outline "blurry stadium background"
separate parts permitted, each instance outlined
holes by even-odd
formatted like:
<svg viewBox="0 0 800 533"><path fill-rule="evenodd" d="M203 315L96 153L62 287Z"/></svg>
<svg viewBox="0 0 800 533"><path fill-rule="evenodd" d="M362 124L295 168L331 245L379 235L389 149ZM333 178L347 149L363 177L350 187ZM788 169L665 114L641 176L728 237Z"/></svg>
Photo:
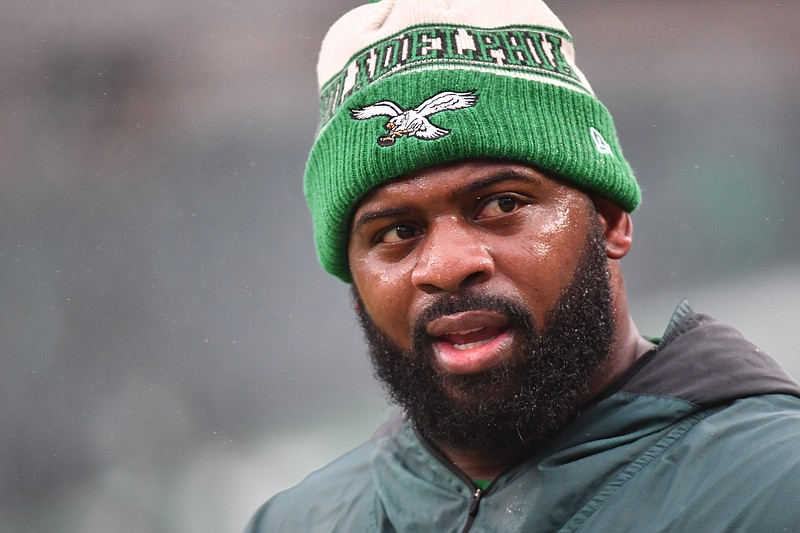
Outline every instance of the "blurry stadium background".
<svg viewBox="0 0 800 533"><path fill-rule="evenodd" d="M345 287L317 266L301 184L304 160L316 127L315 67L317 48L327 26L358 1L268 0L51 1L7 0L0 9L0 436L0 532L216 533L242 530L259 503L365 438L390 410L371 376ZM634 214L635 248L623 263L634 314L643 334L659 335L680 298L737 326L798 376L800 363L793 341L800 298L800 148L800 2L775 0L611 1L551 0L551 5L575 37L578 63L616 119L622 143L644 189L644 205Z"/></svg>

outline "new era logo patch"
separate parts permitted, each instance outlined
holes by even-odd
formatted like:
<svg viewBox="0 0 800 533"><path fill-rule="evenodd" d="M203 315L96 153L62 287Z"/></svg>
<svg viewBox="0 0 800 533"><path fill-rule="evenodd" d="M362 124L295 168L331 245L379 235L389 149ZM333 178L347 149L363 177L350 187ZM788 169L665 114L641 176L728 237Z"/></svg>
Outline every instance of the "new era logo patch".
<svg viewBox="0 0 800 533"><path fill-rule="evenodd" d="M589 127L590 135L592 139L596 149L600 154L609 155L613 155L613 153L610 145L599 131L593 127Z"/></svg>

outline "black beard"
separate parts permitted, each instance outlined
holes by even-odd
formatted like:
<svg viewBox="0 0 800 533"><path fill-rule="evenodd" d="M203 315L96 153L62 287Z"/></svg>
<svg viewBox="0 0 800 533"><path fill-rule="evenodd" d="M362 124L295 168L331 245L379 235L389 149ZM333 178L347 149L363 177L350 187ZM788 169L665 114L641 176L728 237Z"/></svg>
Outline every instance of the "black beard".
<svg viewBox="0 0 800 533"><path fill-rule="evenodd" d="M609 356L614 328L611 293L604 238L600 225L595 220L571 281L547 315L543 333L537 332L531 313L523 303L507 298L482 294L479 286L454 295L443 294L414 323L411 351L400 350L375 324L366 312L360 311L358 315L367 343L375 375L384 385L393 401L403 407L419 433L435 445L463 452L504 449L511 450L536 446L564 427L588 399L592 379L600 372ZM445 373L435 368L432 340L424 328L431 319L477 308L498 311L509 317L515 336L515 354L502 364L485 372L472 375L454 375ZM364 309L354 285L353 294L357 309Z"/></svg>

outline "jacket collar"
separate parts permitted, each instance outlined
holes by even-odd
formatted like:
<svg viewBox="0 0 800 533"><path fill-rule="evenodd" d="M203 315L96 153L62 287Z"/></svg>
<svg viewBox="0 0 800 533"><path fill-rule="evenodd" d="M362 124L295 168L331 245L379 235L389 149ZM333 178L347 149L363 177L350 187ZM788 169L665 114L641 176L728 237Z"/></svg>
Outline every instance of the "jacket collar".
<svg viewBox="0 0 800 533"><path fill-rule="evenodd" d="M708 316L694 311L685 299L677 308L659 345L653 350L640 359L614 391L661 396L681 399L703 407L711 407L747 397L768 394L786 394L800 397L800 385L775 361L760 349L745 339L735 329Z"/></svg>

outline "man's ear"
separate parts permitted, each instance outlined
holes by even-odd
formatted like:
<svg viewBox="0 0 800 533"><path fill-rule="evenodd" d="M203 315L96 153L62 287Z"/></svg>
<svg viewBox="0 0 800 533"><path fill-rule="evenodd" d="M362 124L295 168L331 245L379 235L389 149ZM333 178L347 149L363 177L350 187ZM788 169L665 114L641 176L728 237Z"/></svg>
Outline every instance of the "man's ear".
<svg viewBox="0 0 800 533"><path fill-rule="evenodd" d="M606 242L605 246L608 258L613 259L620 259L626 255L630 249L632 242L632 234L633 230L632 223L629 213L606 198L599 196L592 197L601 225L604 230Z"/></svg>

